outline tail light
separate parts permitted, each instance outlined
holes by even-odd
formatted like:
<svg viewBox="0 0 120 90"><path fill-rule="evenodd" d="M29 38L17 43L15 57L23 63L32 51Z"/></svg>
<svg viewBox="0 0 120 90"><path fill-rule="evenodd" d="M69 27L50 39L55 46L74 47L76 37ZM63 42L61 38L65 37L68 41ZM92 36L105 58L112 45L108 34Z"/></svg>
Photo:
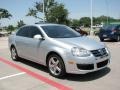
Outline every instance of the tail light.
<svg viewBox="0 0 120 90"><path fill-rule="evenodd" d="M117 32L115 31L117 30L112 30L113 33Z"/></svg>
<svg viewBox="0 0 120 90"><path fill-rule="evenodd" d="M116 30L112 30L111 34L112 34L116 33Z"/></svg>

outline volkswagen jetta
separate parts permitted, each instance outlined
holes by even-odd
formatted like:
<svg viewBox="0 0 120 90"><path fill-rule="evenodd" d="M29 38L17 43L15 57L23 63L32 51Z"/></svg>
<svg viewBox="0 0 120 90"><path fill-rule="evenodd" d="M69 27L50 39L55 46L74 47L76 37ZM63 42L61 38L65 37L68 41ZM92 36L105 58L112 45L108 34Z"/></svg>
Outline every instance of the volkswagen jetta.
<svg viewBox="0 0 120 90"><path fill-rule="evenodd" d="M99 42L93 40L88 38L89 37L82 36L77 32L67 26L63 25L55 24L35 24L33 25L27 25L22 27L15 33L10 36L9 37L9 47L11 52L11 56L13 60L18 60L21 58L22 58L47 66L51 75L55 77L60 77L66 74L67 73L81 74L85 74L91 72L97 71L104 68L109 64L110 60L110 55L109 51L105 45L103 43Z"/></svg>

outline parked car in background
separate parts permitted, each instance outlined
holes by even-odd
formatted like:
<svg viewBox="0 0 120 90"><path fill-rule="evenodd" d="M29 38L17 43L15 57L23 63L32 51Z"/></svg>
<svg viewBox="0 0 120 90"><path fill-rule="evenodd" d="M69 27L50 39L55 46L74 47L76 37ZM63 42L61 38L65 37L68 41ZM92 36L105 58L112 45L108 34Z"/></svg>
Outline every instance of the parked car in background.
<svg viewBox="0 0 120 90"><path fill-rule="evenodd" d="M8 35L8 32L3 31L5 32L0 32L0 37L3 37Z"/></svg>
<svg viewBox="0 0 120 90"><path fill-rule="evenodd" d="M3 37L5 35L1 33L0 32L0 37Z"/></svg>
<svg viewBox="0 0 120 90"><path fill-rule="evenodd" d="M88 34L88 33L80 28L79 28L72 26L70 27L73 29L82 35L83 35L87 36Z"/></svg>
<svg viewBox="0 0 120 90"><path fill-rule="evenodd" d="M79 30L76 32L78 32L82 35L88 36L87 35L89 34L87 32L81 29L77 29Z"/></svg>
<svg viewBox="0 0 120 90"><path fill-rule="evenodd" d="M21 58L19 57L24 58L43 65L47 66L49 71L52 76L56 77L60 77L66 74L66 73L83 74L100 70L106 67L110 62L110 55L109 51L106 46L102 43L88 38L89 37L83 37L77 32L67 26L63 25L55 24L35 24L33 25L29 25L21 27L16 33L9 36L9 47L11 52L11 56L13 60L18 60Z"/></svg>
<svg viewBox="0 0 120 90"><path fill-rule="evenodd" d="M106 25L101 28L98 35L101 41L104 41L104 39L111 39L116 41L120 41L120 24L109 24L111 25Z"/></svg>

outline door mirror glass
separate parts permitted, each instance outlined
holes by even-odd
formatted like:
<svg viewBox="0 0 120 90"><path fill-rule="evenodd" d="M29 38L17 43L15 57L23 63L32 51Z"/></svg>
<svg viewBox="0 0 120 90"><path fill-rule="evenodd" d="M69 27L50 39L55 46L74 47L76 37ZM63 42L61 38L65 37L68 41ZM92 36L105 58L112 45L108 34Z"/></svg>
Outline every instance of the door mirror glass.
<svg viewBox="0 0 120 90"><path fill-rule="evenodd" d="M33 35L35 36L32 38L36 39L40 39L38 40L42 39L42 36L41 35Z"/></svg>
<svg viewBox="0 0 120 90"><path fill-rule="evenodd" d="M14 33L16 32L11 32L12 35L16 34Z"/></svg>

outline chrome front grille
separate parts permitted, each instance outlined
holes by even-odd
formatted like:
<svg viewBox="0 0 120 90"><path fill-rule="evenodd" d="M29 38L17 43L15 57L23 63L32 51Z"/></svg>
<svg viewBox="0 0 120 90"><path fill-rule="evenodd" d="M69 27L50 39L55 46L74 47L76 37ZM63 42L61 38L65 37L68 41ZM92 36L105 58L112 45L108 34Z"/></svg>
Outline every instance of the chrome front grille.
<svg viewBox="0 0 120 90"><path fill-rule="evenodd" d="M108 56L108 54L105 48L101 48L103 49L93 50L91 51L94 56L97 57L101 57Z"/></svg>

